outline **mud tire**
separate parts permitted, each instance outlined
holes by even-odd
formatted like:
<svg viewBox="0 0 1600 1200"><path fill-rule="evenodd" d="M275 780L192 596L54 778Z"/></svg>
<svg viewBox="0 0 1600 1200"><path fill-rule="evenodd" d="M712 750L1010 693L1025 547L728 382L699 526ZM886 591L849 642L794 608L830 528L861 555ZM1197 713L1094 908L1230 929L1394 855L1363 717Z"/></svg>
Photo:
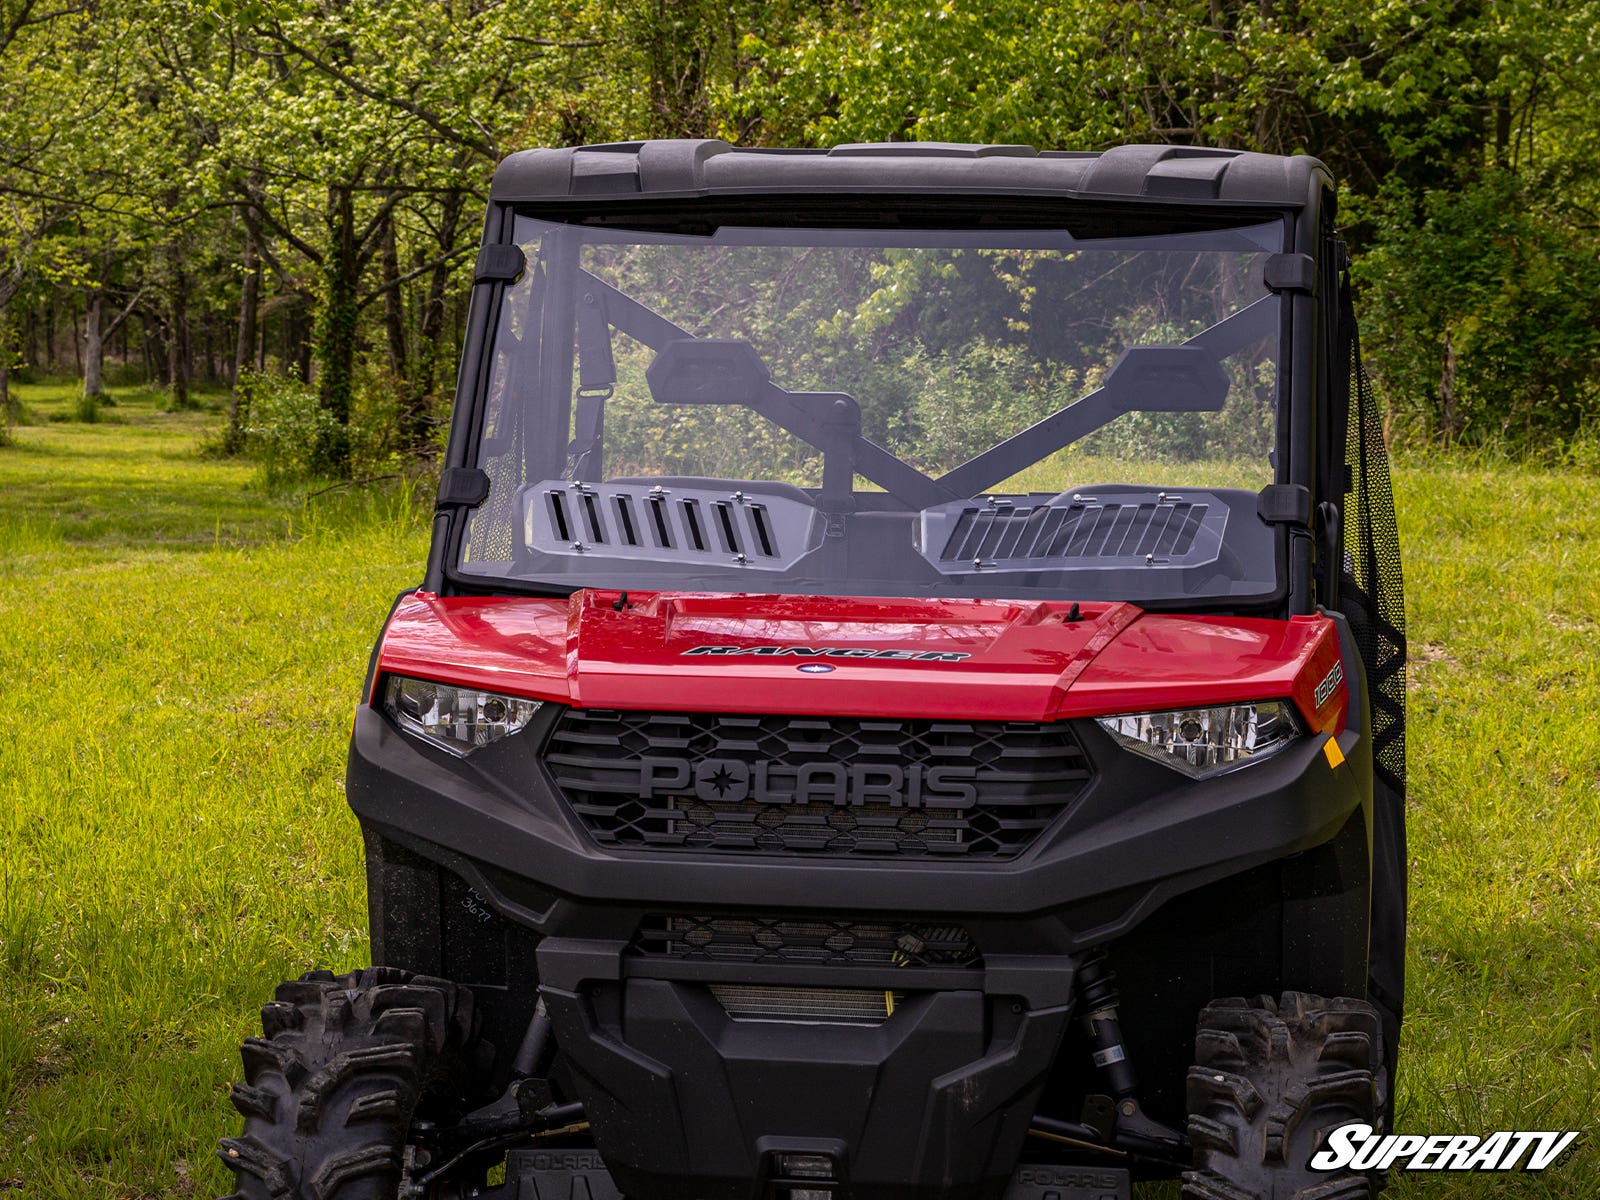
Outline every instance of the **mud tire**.
<svg viewBox="0 0 1600 1200"><path fill-rule="evenodd" d="M339 976L319 970L278 986L275 999L261 1010L264 1037L247 1039L242 1048L245 1082L233 1086L230 1099L245 1121L241 1136L222 1139L218 1154L235 1175L234 1200L397 1200L407 1137L417 1116L453 1121L472 1095L471 1083L488 1050L479 1040L471 991L449 981L376 966Z"/></svg>
<svg viewBox="0 0 1600 1200"><path fill-rule="evenodd" d="M1197 1026L1196 1063L1187 1077L1188 1133L1194 1150L1193 1169L1184 1173L1182 1195L1188 1200L1371 1200L1386 1184L1381 1172L1322 1172L1310 1170L1309 1160L1334 1128L1357 1120L1381 1130L1388 1102L1381 1015L1365 1001L1288 992L1277 1003L1270 997L1217 999L1202 1011Z"/></svg>

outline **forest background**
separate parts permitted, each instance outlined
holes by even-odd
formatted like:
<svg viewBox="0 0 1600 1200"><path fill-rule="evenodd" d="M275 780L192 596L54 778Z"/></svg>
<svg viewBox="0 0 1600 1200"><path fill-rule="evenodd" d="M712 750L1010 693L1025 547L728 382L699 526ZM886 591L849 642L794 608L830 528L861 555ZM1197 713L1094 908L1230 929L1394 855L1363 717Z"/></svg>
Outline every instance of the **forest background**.
<svg viewBox="0 0 1600 1200"><path fill-rule="evenodd" d="M1319 154L1342 182L1341 221L1357 255L1369 369L1389 405L1390 439L1410 447L1479 446L1585 468L1600 466L1600 152L1592 98L1600 92L1600 0L1180 0L1176 2L807 0L0 0L0 434L37 419L9 384L80 379L80 400L54 419L104 420L108 384L156 383L170 408L225 403L229 421L212 450L255 456L275 478L344 478L425 468L442 440L481 209L495 162L516 148L661 136L718 136L741 145L823 145L866 140L969 140L1079 149L1149 141Z"/></svg>
<svg viewBox="0 0 1600 1200"><path fill-rule="evenodd" d="M658 136L720 136L744 145L967 138L1079 150L1144 140L1319 154L1341 182L1341 221L1356 253L1367 362L1387 406L1409 580L1411 923L1399 1128L1423 1132L1578 1128L1584 1135L1550 1172L1510 1176L1392 1175L1392 1196L1581 1197L1600 1195L1600 721L1600 513L1591 496L1600 442L1600 0L1096 0L904 2L796 0L0 0L0 398L0 609L0 1031L0 1197L192 1200L228 1189L215 1139L239 1128L226 1096L260 1005L280 978L368 962L360 836L341 793L345 734L379 619L425 561L433 468L446 424L479 220L495 162L520 147Z"/></svg>

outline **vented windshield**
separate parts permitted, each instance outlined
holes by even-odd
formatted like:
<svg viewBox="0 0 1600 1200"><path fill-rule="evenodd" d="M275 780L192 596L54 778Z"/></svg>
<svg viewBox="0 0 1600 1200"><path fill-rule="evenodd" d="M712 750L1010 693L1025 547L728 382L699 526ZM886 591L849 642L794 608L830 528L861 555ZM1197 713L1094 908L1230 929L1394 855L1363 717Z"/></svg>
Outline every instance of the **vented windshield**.
<svg viewBox="0 0 1600 1200"><path fill-rule="evenodd" d="M1105 218L1078 230L985 228L978 214L967 229L837 228L663 222L637 230L517 219L514 236L528 264L497 312L475 462L491 480L460 544L459 572L536 588L704 589L741 592L1173 600L1257 598L1276 591L1276 535L1257 515L1257 491L1274 480L1281 302L1263 283L1266 260L1284 247L1281 219L1224 228L1165 228L1148 220L1127 233Z"/></svg>

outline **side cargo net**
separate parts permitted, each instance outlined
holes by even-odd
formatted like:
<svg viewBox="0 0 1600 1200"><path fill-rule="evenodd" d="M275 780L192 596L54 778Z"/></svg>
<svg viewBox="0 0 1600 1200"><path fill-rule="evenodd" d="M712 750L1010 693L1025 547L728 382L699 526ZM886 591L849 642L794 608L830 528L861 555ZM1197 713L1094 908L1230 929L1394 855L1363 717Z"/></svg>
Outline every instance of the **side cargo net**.
<svg viewBox="0 0 1600 1200"><path fill-rule="evenodd" d="M1343 525L1345 560L1341 606L1348 618L1365 667L1370 694L1375 772L1403 798L1406 779L1406 641L1401 556L1386 446L1377 402L1362 363L1359 338L1348 280L1341 288L1341 341L1349 388L1348 430L1346 458L1352 490L1345 506Z"/></svg>
<svg viewBox="0 0 1600 1200"><path fill-rule="evenodd" d="M1371 722L1374 795L1371 929L1369 942L1368 995L1384 1014L1384 1046L1389 1085L1386 1091L1391 1107L1404 1005L1408 857L1406 843L1406 638L1401 556L1386 446L1377 401L1363 367L1348 274L1340 282L1339 343L1348 399L1348 431L1345 454L1351 491L1344 500L1343 528L1345 558L1340 601L1365 668ZM1392 1122L1392 1107L1383 1115L1386 1123Z"/></svg>

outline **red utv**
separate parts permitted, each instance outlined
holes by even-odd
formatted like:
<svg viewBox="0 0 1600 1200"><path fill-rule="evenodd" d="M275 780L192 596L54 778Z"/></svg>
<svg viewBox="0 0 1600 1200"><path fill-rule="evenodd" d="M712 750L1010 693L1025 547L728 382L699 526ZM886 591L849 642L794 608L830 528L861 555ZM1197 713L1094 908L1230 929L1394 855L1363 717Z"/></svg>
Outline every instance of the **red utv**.
<svg viewBox="0 0 1600 1200"><path fill-rule="evenodd" d="M221 1150L247 1200L761 1200L1120 1197L1134 1179L1180 1176L1189 1197L1370 1197L1376 1174L1315 1172L1308 1160L1332 1128L1389 1123L1401 1009L1404 926L1404 654L1400 567L1384 449L1364 383L1330 176L1316 159L1143 145L1090 154L944 144L851 145L824 151L737 150L717 141L665 141L518 153L493 182L426 577L396 603L378 645L350 748L347 794L365 833L374 967L283 984L244 1051L243 1132Z"/></svg>

